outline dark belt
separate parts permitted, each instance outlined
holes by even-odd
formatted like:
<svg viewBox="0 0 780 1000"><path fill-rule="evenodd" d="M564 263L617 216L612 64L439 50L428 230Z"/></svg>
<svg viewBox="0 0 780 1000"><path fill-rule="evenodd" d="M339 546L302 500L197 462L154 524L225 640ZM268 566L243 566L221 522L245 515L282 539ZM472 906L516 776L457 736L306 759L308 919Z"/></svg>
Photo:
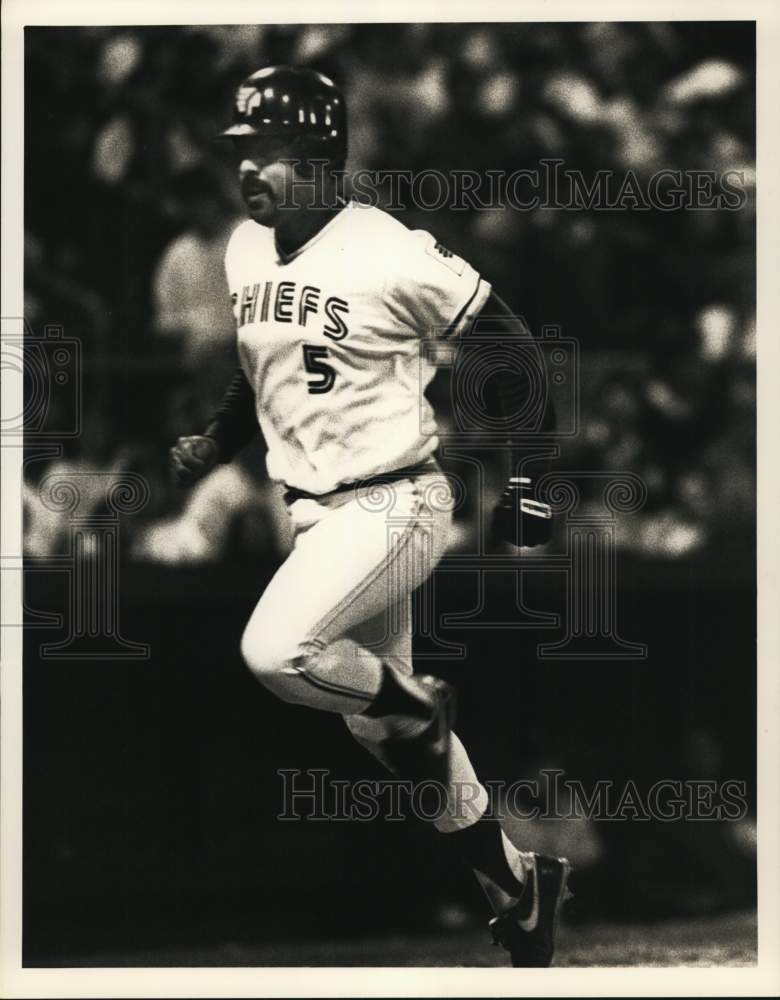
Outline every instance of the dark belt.
<svg viewBox="0 0 780 1000"><path fill-rule="evenodd" d="M332 490L322 494L315 494L293 487L287 487L283 496L285 501L288 505L300 499L310 499L318 501L360 488L369 488L373 486L387 484L423 474L442 471L435 459L428 459L424 462L417 465L379 474L363 479L339 485Z"/></svg>

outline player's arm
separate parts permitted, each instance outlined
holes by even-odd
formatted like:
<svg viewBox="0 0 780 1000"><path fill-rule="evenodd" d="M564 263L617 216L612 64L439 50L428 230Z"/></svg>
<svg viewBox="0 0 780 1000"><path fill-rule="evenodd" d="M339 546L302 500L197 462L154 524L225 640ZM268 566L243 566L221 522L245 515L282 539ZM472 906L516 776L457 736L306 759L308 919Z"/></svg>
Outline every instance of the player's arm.
<svg viewBox="0 0 780 1000"><path fill-rule="evenodd" d="M250 442L258 431L254 402L254 394L241 367L237 366L234 376L213 416L201 434L179 438L170 451L170 462L173 475L178 485L186 485L194 482L206 475L219 463L228 463L246 445Z"/></svg>
<svg viewBox="0 0 780 1000"><path fill-rule="evenodd" d="M503 366L492 375L486 386L486 402L489 410L511 424L517 414L533 412L532 426L520 428L531 444L534 435L548 435L555 431L555 413L549 390L542 353L534 344L534 338L524 321L513 313L500 297L492 291L479 315L489 319L491 330L511 340L517 337L519 365ZM549 502L540 494L536 485L540 474L544 474L549 468L549 459L531 460L528 443L524 447L510 436L507 441L509 464L507 483L493 515L492 532L495 541L507 541L514 545L531 547L549 542L552 531L552 514ZM529 406L529 396L538 398L540 387L543 393L539 406ZM533 466L535 475L531 474L529 464Z"/></svg>

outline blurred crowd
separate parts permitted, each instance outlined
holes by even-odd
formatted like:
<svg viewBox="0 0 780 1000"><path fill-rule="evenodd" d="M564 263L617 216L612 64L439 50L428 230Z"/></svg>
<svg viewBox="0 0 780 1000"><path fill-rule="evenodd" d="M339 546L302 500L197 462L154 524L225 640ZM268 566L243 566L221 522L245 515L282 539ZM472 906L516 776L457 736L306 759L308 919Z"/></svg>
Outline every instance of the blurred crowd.
<svg viewBox="0 0 780 1000"><path fill-rule="evenodd" d="M67 520L40 500L36 486L46 473L93 470L97 477L133 469L151 483L151 502L127 523L134 558L175 563L247 558L264 550L280 556L289 543L279 492L265 477L260 443L184 495L171 488L165 468L168 444L203 427L235 364L234 328L222 275L222 249L242 212L228 154L213 137L229 118L233 91L244 76L267 62L303 63L329 73L345 88L350 110L350 169L515 171L554 157L591 180L601 170L633 174L644 184L657 170L736 172L746 196L740 209L637 210L472 208L466 211L406 209L399 216L410 227L430 229L449 248L466 256L536 331L550 323L579 343L579 432L563 447L562 468L639 474L649 491L643 511L618 520L619 544L656 560L717 551L752 533L755 500L754 39L751 23L466 24L32 28L26 30L25 237L26 318L36 332L54 322L82 343L83 434L67 441L54 461L28 451L26 506L29 554L54 554L66 544ZM463 514L455 544L468 545L474 528Z"/></svg>

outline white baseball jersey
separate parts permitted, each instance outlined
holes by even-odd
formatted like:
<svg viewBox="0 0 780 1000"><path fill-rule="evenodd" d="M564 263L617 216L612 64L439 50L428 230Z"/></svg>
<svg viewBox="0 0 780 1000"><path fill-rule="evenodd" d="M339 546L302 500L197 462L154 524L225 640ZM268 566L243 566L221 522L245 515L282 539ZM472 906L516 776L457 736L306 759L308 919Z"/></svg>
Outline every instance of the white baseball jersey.
<svg viewBox="0 0 780 1000"><path fill-rule="evenodd" d="M319 495L343 484L424 462L438 446L434 414L423 392L436 370L421 348L424 338L456 336L473 321L490 293L490 287L468 263L446 250L426 231L412 231L381 209L350 202L293 255L284 258L276 247L273 231L248 219L236 228L226 249L225 266L237 327L240 363L255 394L258 421L268 446L267 465L271 479Z"/></svg>

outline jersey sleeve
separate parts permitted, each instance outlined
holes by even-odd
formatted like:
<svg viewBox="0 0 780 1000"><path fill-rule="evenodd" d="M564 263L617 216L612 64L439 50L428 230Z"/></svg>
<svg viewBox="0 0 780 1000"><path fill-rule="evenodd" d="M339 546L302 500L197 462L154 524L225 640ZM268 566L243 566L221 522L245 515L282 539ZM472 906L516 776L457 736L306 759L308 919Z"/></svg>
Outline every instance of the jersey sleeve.
<svg viewBox="0 0 780 1000"><path fill-rule="evenodd" d="M399 259L385 286L385 293L389 307L399 320L425 338L450 338L458 336L468 328L487 300L492 287L466 261L443 246L428 232L420 230L409 233L400 249Z"/></svg>

